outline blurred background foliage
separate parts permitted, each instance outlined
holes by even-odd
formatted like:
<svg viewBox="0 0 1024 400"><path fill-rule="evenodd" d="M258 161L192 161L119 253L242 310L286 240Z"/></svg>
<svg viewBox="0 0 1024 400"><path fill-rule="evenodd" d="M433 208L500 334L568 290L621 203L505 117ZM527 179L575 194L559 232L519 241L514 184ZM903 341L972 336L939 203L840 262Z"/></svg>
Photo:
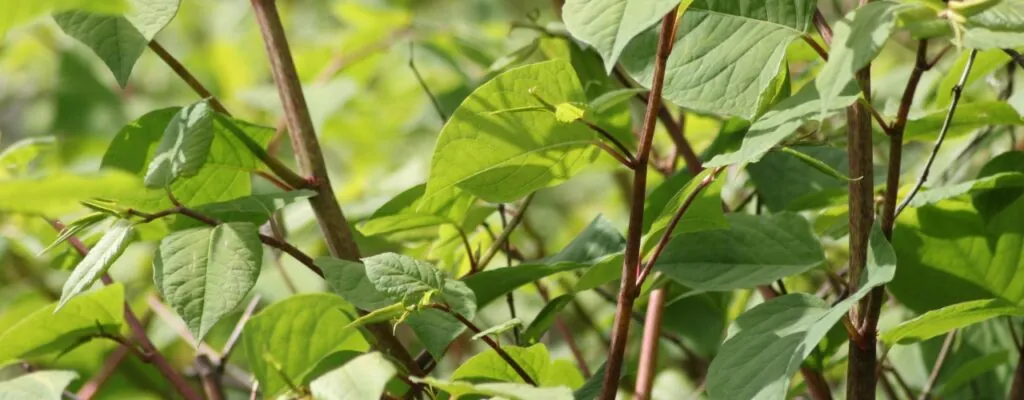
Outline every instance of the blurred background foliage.
<svg viewBox="0 0 1024 400"><path fill-rule="evenodd" d="M587 89L618 85L604 74L599 58L566 38L553 2L545 0L278 0L288 37L339 199L348 217L357 225L390 198L426 180L431 153L442 122L409 65L411 56L444 114L450 114L475 87L510 66L558 57L571 59ZM10 31L0 44L0 149L27 138L56 137L26 170L3 173L40 174L61 169L95 172L110 140L125 125L150 110L193 103L197 96L154 53L146 51L136 64L129 84L122 90L108 69L90 50L62 32L51 19ZM283 114L249 2L183 0L176 18L155 39L204 83L237 118L274 128ZM624 228L629 178L616 162L603 153L596 165L563 186L541 191L511 241L530 259L558 252L599 213ZM808 213L825 242L832 271L842 268L846 255L845 232L845 184L824 179L814 169L784 166L789 160L773 154L748 172L729 170L723 195L725 204L781 210L799 200L828 207ZM42 218L12 214L0 216L0 329L53 300L78 257L66 244L42 257L36 256L57 234ZM675 345L665 346L654 397L671 399L690 392L720 343L731 319L760 301L758 293L741 291L690 296L667 306L664 326ZM979 373L970 385L940 393L989 398L1003 397L1011 371L1007 362L1014 345L1001 320L969 327L944 371L962 371L970 363ZM150 263L154 242L136 242L110 271L116 281L125 282L134 309L150 321L151 338L178 364L189 364L195 354L174 316L154 304ZM364 256L392 249L430 260L455 274L469 267L456 232L443 227L392 235L358 237ZM971 178L990 156L1015 147L1014 128L996 128L999 134L983 136L971 129L946 141L933 174L948 182ZM603 361L614 309L602 291L580 294L562 315L592 366ZM888 116L894 114L913 60L912 39L897 36L873 63L873 103ZM286 256L276 265L268 261L254 291L265 305L298 292L324 291L323 281ZM101 392L101 398L167 398L171 390L153 368L129 357ZM746 121L685 113L685 133L699 154L735 147ZM965 96L974 102L996 99L1007 85L1009 57L999 51L981 52ZM918 345L899 347L888 356L913 388L924 384L942 337ZM949 56L924 76L911 120L931 111L955 80L956 56ZM285 209L284 221L290 240L311 255L326 253L310 208L298 204ZM48 358L46 368L72 369L88 379L118 345L94 340L54 360ZM805 42L796 40L787 51L791 93L808 83L823 63ZM813 155L843 170L845 166L844 133L832 130L842 122L826 121L821 127L826 146ZM822 346L827 374L841 376L844 356L845 333L839 328ZM604 121L623 136L636 129L642 108L635 104L616 111ZM529 285L516 297L520 315L533 316L546 304ZM923 141L909 144L905 151L906 173L919 168L931 145ZM207 345L220 349L238 318L224 318L208 335ZM483 327L507 320L505 304L495 304L477 314ZM815 291L822 277L806 274L785 280L791 291ZM547 280L551 298L568 291L576 275L566 273ZM442 362L442 374L472 354L465 340ZM549 333L544 340L557 358L570 358L561 336ZM881 328L895 325L911 314L901 308L887 308ZM474 248L486 249L493 241L484 228L469 237ZM664 157L674 153L668 135L656 135L656 152ZM1017 85L1008 92L1010 103L1019 113L1024 105L1024 95ZM494 232L501 228L494 208L479 215ZM254 192L276 190L264 180L253 178ZM281 140L277 153L287 159L290 153L288 140ZM757 202L743 203L756 186L762 195ZM834 7L822 6L829 20L837 17ZM99 239L98 231L82 236L86 243ZM248 391L238 387L229 394L241 399ZM656 187L664 178L655 174L649 187ZM245 365L241 351L232 360ZM87 379L80 379L69 388L73 391ZM69 221L82 213L61 216ZM771 173L784 167L788 174Z"/></svg>

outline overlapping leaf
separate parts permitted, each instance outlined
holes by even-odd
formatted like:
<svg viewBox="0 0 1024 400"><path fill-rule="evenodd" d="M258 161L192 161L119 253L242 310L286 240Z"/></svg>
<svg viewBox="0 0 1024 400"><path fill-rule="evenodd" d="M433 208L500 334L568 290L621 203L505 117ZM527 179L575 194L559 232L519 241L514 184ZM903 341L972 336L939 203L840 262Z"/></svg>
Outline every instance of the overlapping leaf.
<svg viewBox="0 0 1024 400"><path fill-rule="evenodd" d="M652 1L636 0L569 0L564 3L562 14L568 31L576 38L594 47L604 60L606 72L610 73L626 45L636 36L656 23L667 13L680 4L678 0L656 0Z"/></svg>
<svg viewBox="0 0 1024 400"><path fill-rule="evenodd" d="M64 284L57 310L59 310L73 298L90 287L99 279L122 254L134 238L135 234L134 226L127 221L119 220L112 226L84 257L74 269L71 275Z"/></svg>

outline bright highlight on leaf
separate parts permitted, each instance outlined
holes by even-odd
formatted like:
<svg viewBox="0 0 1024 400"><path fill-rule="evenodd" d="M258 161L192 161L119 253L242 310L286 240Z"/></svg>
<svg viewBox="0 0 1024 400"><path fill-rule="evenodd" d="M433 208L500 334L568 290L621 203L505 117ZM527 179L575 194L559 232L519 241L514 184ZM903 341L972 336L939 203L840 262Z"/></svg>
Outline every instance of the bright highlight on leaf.
<svg viewBox="0 0 1024 400"><path fill-rule="evenodd" d="M117 220L110 228L75 268L70 276L64 284L60 300L56 309L59 310L73 298L92 286L110 267L118 259L135 237L135 228L130 222L123 220Z"/></svg>
<svg viewBox="0 0 1024 400"><path fill-rule="evenodd" d="M146 188L164 188L180 177L191 177L196 175L206 162L209 157L214 136L213 127L213 111L206 99L181 109L168 124L153 159L150 163L145 178Z"/></svg>

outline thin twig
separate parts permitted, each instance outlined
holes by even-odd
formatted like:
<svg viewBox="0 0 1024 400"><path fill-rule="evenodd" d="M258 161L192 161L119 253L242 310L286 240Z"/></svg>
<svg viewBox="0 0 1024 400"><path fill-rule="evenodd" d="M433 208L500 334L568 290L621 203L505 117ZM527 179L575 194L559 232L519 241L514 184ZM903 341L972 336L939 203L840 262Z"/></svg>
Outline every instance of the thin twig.
<svg viewBox="0 0 1024 400"><path fill-rule="evenodd" d="M659 339L661 331L661 325L666 298L666 294L663 289L653 291L650 295L643 330L640 358L635 387L635 400L646 400L650 399L656 373Z"/></svg>
<svg viewBox="0 0 1024 400"><path fill-rule="evenodd" d="M970 71L973 65L978 51L972 50L965 65L963 72L959 81L952 89L952 99L938 136L923 170L919 178L908 195L895 210L894 217L899 215L910 203L927 180L931 168L938 154L940 148L949 130L954 113L961 97L962 91Z"/></svg>
<svg viewBox="0 0 1024 400"><path fill-rule="evenodd" d="M409 61L408 65L413 72L419 84L430 100L437 114L440 118L442 122L447 122L448 116L444 111L436 97L429 88L415 64L414 50L415 46L414 42L410 40L409 47Z"/></svg>
<svg viewBox="0 0 1024 400"><path fill-rule="evenodd" d="M640 255L646 190L647 170L646 166L649 161L658 111L661 104L666 65L676 34L676 6L663 17L656 53L653 77L636 157L637 161L633 176L630 205L630 212L625 255L620 279L621 283L612 334L611 343L599 398L603 400L612 400L617 396L631 320L632 309L638 292L636 284L641 262Z"/></svg>
<svg viewBox="0 0 1024 400"><path fill-rule="evenodd" d="M506 295L506 301L509 311L510 319L517 319L517 312L515 302L514 291L509 291ZM505 203L501 203L497 207L503 231L508 228L508 224L505 207ZM507 239L503 247L506 258L506 267L511 267L512 260L509 249L511 245L511 240ZM513 326L512 332L514 341L517 345L521 343L520 338L520 330L519 326Z"/></svg>
<svg viewBox="0 0 1024 400"><path fill-rule="evenodd" d="M509 239L510 235L523 220L527 208L532 202L534 195L532 192L523 201L519 208L518 213L514 215L505 228L484 254L477 262L482 271Z"/></svg>
<svg viewBox="0 0 1024 400"><path fill-rule="evenodd" d="M242 332L245 325L254 312L260 301L261 295L255 294L246 307L225 344L222 350L222 354L217 368L222 370L227 361L235 348L238 341L241 337Z"/></svg>
<svg viewBox="0 0 1024 400"><path fill-rule="evenodd" d="M250 0L263 39L273 75L288 123L288 131L300 173L307 176L317 192L309 201L325 239L330 254L334 257L359 262L360 253L349 224L335 196L324 157L304 96L275 0ZM366 327L376 340L376 345L397 360L414 376L424 376L422 371L407 350L386 324L371 324Z"/></svg>
<svg viewBox="0 0 1024 400"><path fill-rule="evenodd" d="M941 371L943 365L951 348L958 330L954 329L947 334L940 351L933 365L932 370L917 400L923 400L928 399L931 390L935 384Z"/></svg>
<svg viewBox="0 0 1024 400"><path fill-rule="evenodd" d="M614 145L628 161L626 165L632 168L636 167L636 159L627 147L620 141L603 128L591 122L584 120L578 120L582 122L592 130L596 132Z"/></svg>
<svg viewBox="0 0 1024 400"><path fill-rule="evenodd" d="M209 99L211 107L216 111L222 114L231 115L219 100L189 72L187 68L183 65L174 57L170 54L155 40L150 40L148 46L155 53L198 95L202 98Z"/></svg>
<svg viewBox="0 0 1024 400"><path fill-rule="evenodd" d="M635 160L630 160L625 157L633 157L628 155L626 156L613 149L606 144L602 141L598 140L594 140L593 143L608 154L617 161L624 166L630 169L635 169Z"/></svg>
<svg viewBox="0 0 1024 400"><path fill-rule="evenodd" d="M129 350L127 346L117 346L106 358L100 370L81 387L76 394L79 399L86 400L91 400L114 373L121 364L127 357Z"/></svg>
<svg viewBox="0 0 1024 400"><path fill-rule="evenodd" d="M496 342L488 334L480 337L490 347L527 383L534 386L538 386L531 376L520 366L518 362L514 359ZM482 330L462 315L452 310L447 306L439 304L433 304L429 307L443 311L453 316L474 333L480 333Z"/></svg>
<svg viewBox="0 0 1024 400"><path fill-rule="evenodd" d="M147 362L152 363L171 384L178 393L187 400L197 400L201 398L179 372L175 370L163 355L149 339L141 322L132 310L126 300L124 304L124 315L126 321L143 351L148 355ZM72 236L67 240L83 258L90 250L76 237ZM51 226L59 232L66 227L58 220L50 220ZM113 281L108 274L101 275L101 281L106 285L112 285Z"/></svg>
<svg viewBox="0 0 1024 400"><path fill-rule="evenodd" d="M805 42L824 60L822 61L828 61L828 52L815 40L808 34L801 35Z"/></svg>
<svg viewBox="0 0 1024 400"><path fill-rule="evenodd" d="M830 46L832 41L833 32L820 10L821 9L816 8L813 17L813 22L815 26L822 38L825 44Z"/></svg>
<svg viewBox="0 0 1024 400"><path fill-rule="evenodd" d="M1002 50L1011 57L1016 63L1022 67L1024 67L1024 56L1020 53L1013 49L1008 48Z"/></svg>
<svg viewBox="0 0 1024 400"><path fill-rule="evenodd" d="M644 263L643 269L638 275L636 283L637 287L641 286L653 268L657 260L666 247L671 238L672 233L685 214L687 210L705 188L709 186L724 169L720 167L714 170L701 181L685 199L680 207L673 216L655 247L648 258Z"/></svg>

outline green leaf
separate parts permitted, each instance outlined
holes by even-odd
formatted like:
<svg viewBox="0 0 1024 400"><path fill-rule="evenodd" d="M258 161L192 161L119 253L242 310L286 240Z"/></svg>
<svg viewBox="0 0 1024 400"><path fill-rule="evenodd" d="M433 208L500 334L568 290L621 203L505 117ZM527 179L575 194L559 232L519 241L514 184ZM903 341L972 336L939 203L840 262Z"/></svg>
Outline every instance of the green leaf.
<svg viewBox="0 0 1024 400"><path fill-rule="evenodd" d="M380 235L448 224L457 225L464 219L475 199L472 195L456 187L451 188L428 199L423 198L426 188L425 183L413 187L397 195L376 210L360 228L360 232L367 236Z"/></svg>
<svg viewBox="0 0 1024 400"><path fill-rule="evenodd" d="M552 360L547 348L542 344L536 344L529 347L505 346L500 347L541 387L566 386L573 388L583 385L583 379L576 370L568 380L563 375L565 371L560 371ZM462 363L452 374L451 379L477 382L488 381L522 383L527 383L495 350L491 349L474 356Z"/></svg>
<svg viewBox="0 0 1024 400"><path fill-rule="evenodd" d="M729 214L726 218L729 224L729 229L704 231L680 235L671 241L655 264L655 269L672 279L694 289L710 291L748 288L770 283L787 276L798 274L825 263L824 253L808 222L800 215L789 213L768 215Z"/></svg>
<svg viewBox="0 0 1024 400"><path fill-rule="evenodd" d="M11 144L0 153L0 179L7 178L23 174L27 171L31 162L37 159L40 154L50 151L56 142L55 136L43 136L41 137L32 137L19 140Z"/></svg>
<svg viewBox="0 0 1024 400"><path fill-rule="evenodd" d="M263 164L216 118L212 125L214 135L207 160L195 176L178 179L169 187L180 201L190 206L198 206L209 203L225 201L251 194L251 172L260 169ZM126 171L141 177L146 175L147 168L154 156L167 128L179 109L175 107L152 111L123 127L114 138L103 157L102 166ZM147 212L153 212L172 207L165 190L161 189L140 190L130 193L104 197L116 201L120 204ZM265 147L274 133L275 129L251 124L240 120L232 120L238 126L256 142ZM214 189L208 182L222 182Z"/></svg>
<svg viewBox="0 0 1024 400"><path fill-rule="evenodd" d="M57 238L48 246L39 252L39 255L46 253L80 232L91 227L96 224L108 218L108 215L101 212L94 212L67 224L60 232Z"/></svg>
<svg viewBox="0 0 1024 400"><path fill-rule="evenodd" d="M213 131L213 115L214 111L210 108L208 100L203 100L183 108L174 116L165 129L163 137L149 166L145 178L145 187L157 189L165 188L180 177L191 177L196 175L206 162L209 156L214 136Z"/></svg>
<svg viewBox="0 0 1024 400"><path fill-rule="evenodd" d="M388 322L397 319L409 311L410 307L401 302L398 302L386 307L380 308L369 312L361 316L349 324L347 328L352 329L361 327L370 324L382 322Z"/></svg>
<svg viewBox="0 0 1024 400"><path fill-rule="evenodd" d="M511 69L479 87L458 108L441 131L433 157L424 198L428 199L456 186L484 200L494 202L511 202L536 190L560 184L582 170L597 154L592 143L597 135L583 124L563 124L558 122L553 114L545 110L514 112L506 111L542 105L534 94L553 104L567 102L586 103L586 98L571 65L562 59Z"/></svg>
<svg viewBox="0 0 1024 400"><path fill-rule="evenodd" d="M444 291L445 279L444 273L431 264L407 256L394 253L386 253L363 259L369 281L381 292L385 293L394 300L401 301L412 305L430 293L440 293Z"/></svg>
<svg viewBox="0 0 1024 400"><path fill-rule="evenodd" d="M257 226L249 223L238 222L221 224L214 227L203 227L174 232L162 240L154 257L154 280L163 297L182 318L197 341L202 341L208 331L225 315L233 311L244 299L255 284L261 270L263 251Z"/></svg>
<svg viewBox="0 0 1024 400"><path fill-rule="evenodd" d="M480 395L509 400L534 400L538 399L551 400L573 400L573 394L571 389L565 387L545 388L538 388L530 385L517 383L487 383L475 384L463 381L447 381L429 377L423 378L411 377L412 382L424 383L449 393L453 399L458 399L468 395Z"/></svg>
<svg viewBox="0 0 1024 400"><path fill-rule="evenodd" d="M80 343L80 341L102 333L118 333L124 324L124 287L117 283L74 298L57 312L55 302L28 315L15 324L0 332L0 357L0 366L16 359L24 359L66 350Z"/></svg>
<svg viewBox="0 0 1024 400"><path fill-rule="evenodd" d="M729 227L722 212L720 195L724 180L713 182L700 192L689 207L669 237L675 237L687 233L713 229L719 229ZM684 204L686 200L705 180L713 179L714 169L706 169L691 179L672 197L665 204L652 222L649 230L643 236L645 251L651 249L663 235L675 214Z"/></svg>
<svg viewBox="0 0 1024 400"><path fill-rule="evenodd" d="M21 24L26 23L54 12L76 9L102 13L119 13L129 9L129 2L124 0L99 1L89 0L40 0L27 2L12 2L5 5L4 13L0 15L0 39L2 39L8 30Z"/></svg>
<svg viewBox="0 0 1024 400"><path fill-rule="evenodd" d="M820 122L824 118L855 102L859 95L859 90L856 84L851 83L841 92L839 97L826 103L820 99L815 85L806 85L794 95L772 106L768 111L752 124L742 142L740 149L730 153L721 154L716 156L705 164L707 168L737 164L757 162L770 150L792 134L801 126L808 121ZM828 114L822 115L821 110L826 104L832 107Z"/></svg>
<svg viewBox="0 0 1024 400"><path fill-rule="evenodd" d="M284 377L299 385L304 385L317 378L314 373L317 364L331 355L345 350L365 352L370 346L356 331L345 327L353 320L348 316L355 313L350 305L337 296L323 293L297 295L267 307L249 320L242 331L247 359L264 395L269 398L282 394L289 388Z"/></svg>
<svg viewBox="0 0 1024 400"><path fill-rule="evenodd" d="M964 43L967 47L984 50L989 49L1016 48L1024 46L1024 6L1023 2L1008 0L999 2L994 6L976 15L969 17L965 26Z"/></svg>
<svg viewBox="0 0 1024 400"><path fill-rule="evenodd" d="M65 33L73 37L92 49L110 69L123 89L126 85L135 63L158 32L171 21L177 12L179 5L179 0L130 0L133 6L130 14L122 15L93 13L82 10L69 11L56 14L52 17Z"/></svg>
<svg viewBox="0 0 1024 400"><path fill-rule="evenodd" d="M430 354L437 359L442 358L449 345L465 331L466 327L451 315L436 309L424 309L411 314L405 321Z"/></svg>
<svg viewBox="0 0 1024 400"><path fill-rule="evenodd" d="M564 3L562 11L566 29L577 39L592 46L602 56L607 74L611 73L620 55L632 39L659 21L679 4L679 0L655 0L651 1L635 0L569 0Z"/></svg>
<svg viewBox="0 0 1024 400"><path fill-rule="evenodd" d="M809 155L787 146L780 147L781 152L791 155L806 165L836 180L847 182L862 179L862 177L852 178L847 176L828 164Z"/></svg>
<svg viewBox="0 0 1024 400"><path fill-rule="evenodd" d="M603 378L605 374L606 363L602 363L601 365L585 383L573 393L574 400L591 400L597 398L603 383Z"/></svg>
<svg viewBox="0 0 1024 400"><path fill-rule="evenodd" d="M978 82L982 82L995 71L1006 66L1012 59L1001 49L993 49L978 52L967 79L964 85L965 90ZM944 116L952 97L952 88L958 84L971 51L963 51L953 64L949 66L935 90L935 99L932 106L942 111ZM968 104L959 104L958 109ZM958 116L954 113L954 120ZM948 21L943 24L948 26ZM937 129L933 134L937 134Z"/></svg>
<svg viewBox="0 0 1024 400"><path fill-rule="evenodd" d="M196 211L202 214L213 218L221 222L247 222L257 226L264 224L270 219L274 212L290 204L315 196L316 191L305 189L281 192L251 195L227 201L207 204L196 207ZM174 221L171 228L182 229L204 225L203 223L191 218L179 218Z"/></svg>
<svg viewBox="0 0 1024 400"><path fill-rule="evenodd" d="M390 379L396 375L398 371L385 356L378 352L371 352L357 357L348 362L341 367L327 373L312 381L310 388L313 398L320 400L344 400L373 399L380 398Z"/></svg>
<svg viewBox="0 0 1024 400"><path fill-rule="evenodd" d="M497 336L504 332L523 326L523 321L518 318L514 318L499 324L495 325L476 334L471 337L472 340L479 340L487 336L492 335Z"/></svg>
<svg viewBox="0 0 1024 400"><path fill-rule="evenodd" d="M477 305L482 307L521 286L556 273L589 267L607 261L623 251L625 247L625 240L616 226L599 214L590 224L559 253L532 263L497 269L487 270L466 277L464 281L475 294Z"/></svg>
<svg viewBox="0 0 1024 400"><path fill-rule="evenodd" d="M388 306L395 302L386 293L379 291L369 279L366 273L366 267L361 263L324 256L316 259L315 264L323 269L328 287L334 292L359 309L372 310Z"/></svg>
<svg viewBox="0 0 1024 400"><path fill-rule="evenodd" d="M969 133L977 129L992 125L1024 125L1024 121L1015 109L1005 102L993 101L959 104L950 124L947 139L955 138ZM906 140L933 141L938 136L947 113L946 109L929 113L921 118L908 121L904 134Z"/></svg>
<svg viewBox="0 0 1024 400"><path fill-rule="evenodd" d="M72 381L78 378L78 373L73 371L48 370L29 373L16 378L0 382L0 400L21 400L25 399L48 400L59 400L63 399L64 390Z"/></svg>
<svg viewBox="0 0 1024 400"><path fill-rule="evenodd" d="M99 279L122 254L135 237L135 230L132 224L124 220L118 220L110 228L74 269L72 273L63 286L61 297L56 309L59 310L73 298L90 287Z"/></svg>
<svg viewBox="0 0 1024 400"><path fill-rule="evenodd" d="M891 246L886 240L877 223L872 229L869 243L867 264L858 290L831 308L827 303L810 294L796 293L779 297L758 305L738 317L730 329L730 335L710 365L707 378L707 389L709 397L727 399L785 399L790 377L798 370L803 361L816 347L834 325L862 298L874 288L891 280L896 269L896 257Z"/></svg>
<svg viewBox="0 0 1024 400"><path fill-rule="evenodd" d="M917 343L946 333L950 331L987 320L995 317L1008 315L1019 316L1024 316L1024 309L1018 306L999 299L985 299L965 302L930 311L919 316L881 334L880 338L888 345Z"/></svg>
<svg viewBox="0 0 1024 400"><path fill-rule="evenodd" d="M815 84L821 100L819 108L822 118L836 108L848 105L843 94L847 86L855 83L855 73L871 62L876 56L890 36L896 24L896 15L905 5L889 1L877 1L859 7L849 13L842 19L833 24L833 37L827 62L815 79Z"/></svg>
<svg viewBox="0 0 1024 400"><path fill-rule="evenodd" d="M0 210L18 213L58 216L81 208L80 201L92 198L107 198L123 196L143 189L137 177L118 171L107 170L97 173L77 175L62 172L46 176L5 179L0 179ZM32 201L25 201L25 193L33 194Z"/></svg>
<svg viewBox="0 0 1024 400"><path fill-rule="evenodd" d="M927 189L920 192L912 199L909 205L911 207L920 207L929 204L937 203L943 200L954 198L962 195L978 193L983 191L1007 188L1011 188L1024 187L1024 174L1017 172L1002 172L996 174L956 184Z"/></svg>
<svg viewBox="0 0 1024 400"><path fill-rule="evenodd" d="M550 328L553 324L559 312L573 300L575 294L567 294L555 298L545 304L545 305L526 329L521 332L521 343L531 344L539 342L541 338Z"/></svg>
<svg viewBox="0 0 1024 400"><path fill-rule="evenodd" d="M664 86L664 98L680 106L700 112L741 117L751 120L762 106L762 93L770 87L777 76L790 43L807 32L816 2L807 0L749 0L727 1L695 0L684 12L678 24L675 44L667 62ZM635 38L623 53L621 63L635 80L649 88L652 81L658 29L651 29Z"/></svg>
<svg viewBox="0 0 1024 400"><path fill-rule="evenodd" d="M953 395L954 391L973 381L984 374L994 372L1000 365L1009 365L1010 353L1008 350L1004 350L979 357L963 364L951 374L943 375L943 381L935 390L936 395L944 397Z"/></svg>
<svg viewBox="0 0 1024 400"><path fill-rule="evenodd" d="M588 107L593 113L598 114L606 112L619 105L628 101L633 98L638 94L645 93L646 89L636 88L625 88L607 91L591 101Z"/></svg>
<svg viewBox="0 0 1024 400"><path fill-rule="evenodd" d="M792 207L825 191L839 189L846 191L847 183L836 179L802 162L792 155L780 152L769 152L760 161L747 165L747 171L757 190L760 201L771 211L791 210L796 211ZM794 148L836 169L841 174L848 174L847 154L845 150L827 146L819 146L809 147L799 146Z"/></svg>
<svg viewBox="0 0 1024 400"><path fill-rule="evenodd" d="M557 121L563 123L570 123L582 119L585 113L585 110L574 104L566 102L567 103L560 103L555 106L555 116Z"/></svg>

